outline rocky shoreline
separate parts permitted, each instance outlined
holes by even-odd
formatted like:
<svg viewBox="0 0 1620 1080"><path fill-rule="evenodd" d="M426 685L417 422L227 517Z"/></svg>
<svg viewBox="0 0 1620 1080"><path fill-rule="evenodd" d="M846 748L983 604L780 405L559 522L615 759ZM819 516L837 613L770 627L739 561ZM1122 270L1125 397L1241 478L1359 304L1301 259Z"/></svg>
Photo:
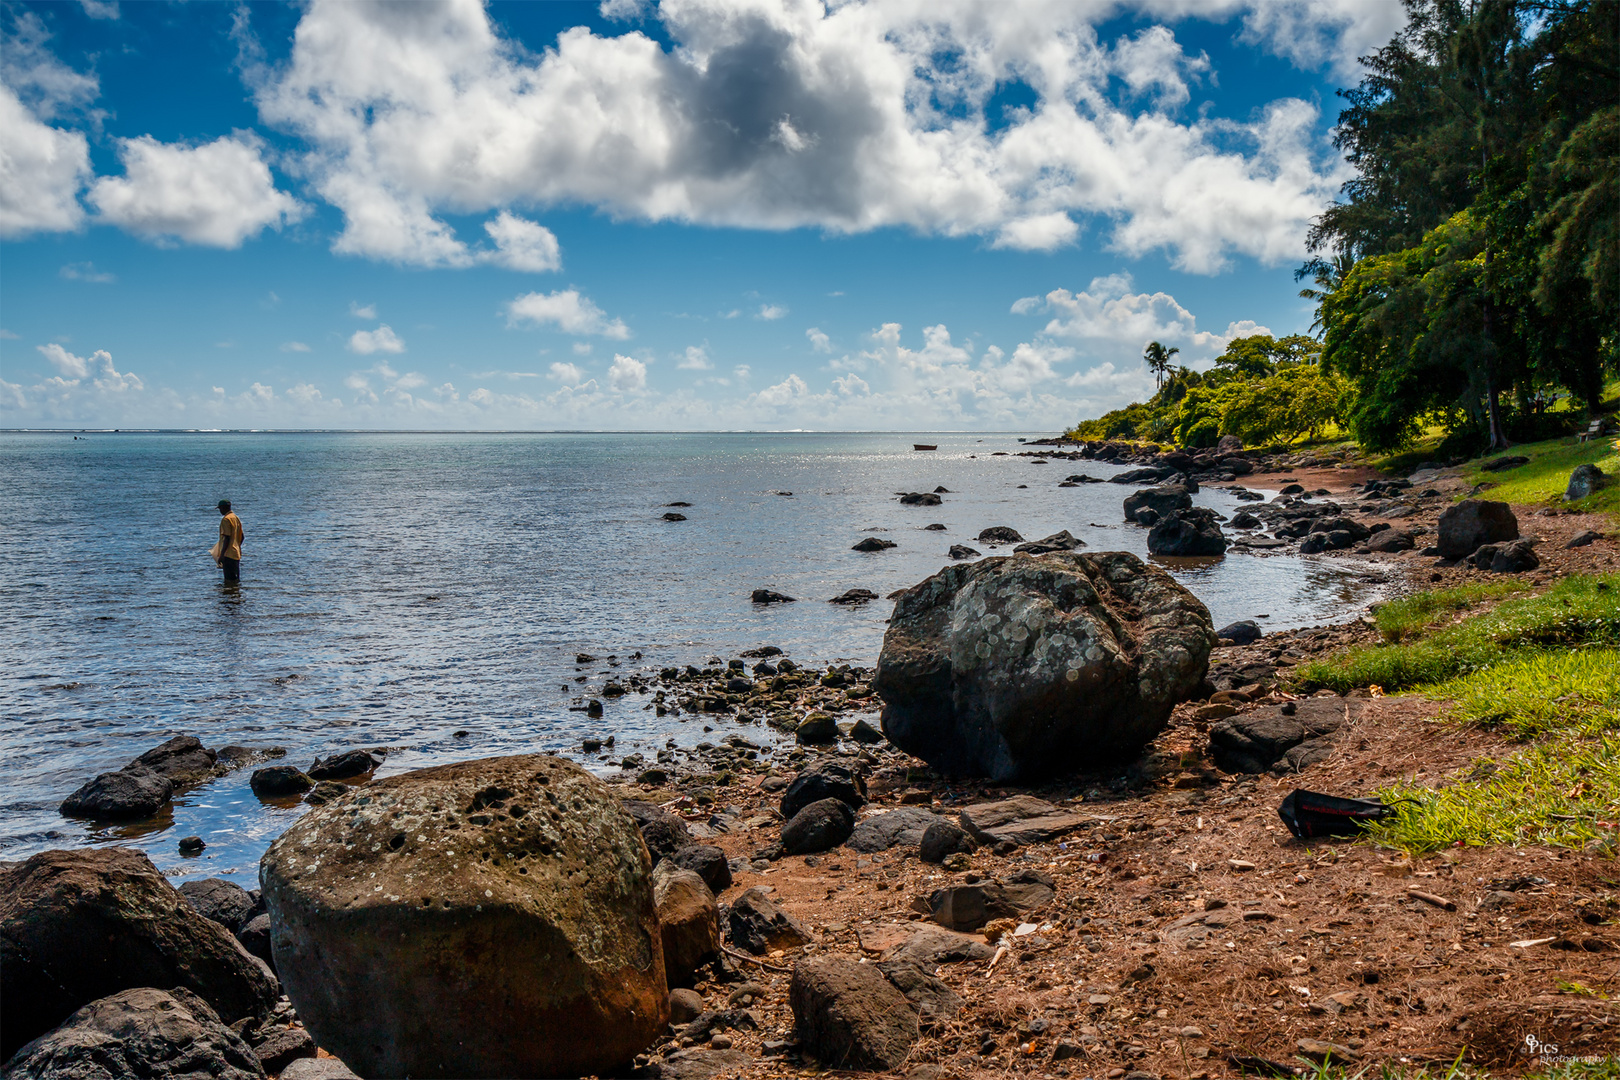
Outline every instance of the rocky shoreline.
<svg viewBox="0 0 1620 1080"><path fill-rule="evenodd" d="M1292 785L1359 794L1387 778L1462 768L1492 740L1475 731L1434 746L1425 702L1302 692L1288 677L1299 662L1375 636L1365 621L1267 634L1254 623L1213 630L1133 556L1091 556L1053 543L1045 555L1027 552L949 568L900 598L897 621L944 644L886 646L877 667L802 668L770 645L715 665L619 675L599 657L576 658L596 690L580 707L628 695L716 730L714 742L617 757L610 732L581 742L580 758L619 769L606 783L561 759L520 755L373 779L386 750L348 749L301 769L267 762L275 750L220 749L180 736L74 792L63 812L134 817L229 768L252 766L259 796L313 807L265 856L260 893L214 879L172 887L142 854L116 848L46 853L0 867L7 1077L175 1075L257 1076L454 1075L788 1076L823 1067L938 1075L1204 1077L1299 1067L1299 1060L1440 1062L1469 1045L1481 1064L1514 1071L1526 1063L1497 1028L1531 1014L1573 1054L1620 1050L1620 1011L1602 1000L1560 998L1550 986L1612 961L1615 891L1592 861L1566 851L1468 849L1424 867L1361 845L1304 846L1287 838L1274 807ZM1496 573L1499 554L1533 582L1616 563L1612 538L1564 546L1608 523L1585 515L1534 516L1535 543L1490 511L1454 512L1455 469L1378 480L1346 461L1161 454L1093 444L1025 453L1140 464L1138 508L1177 515L1180 494L1255 471L1287 472L1302 487L1253 512L1277 547L1369 561L1411 588ZM1018 685L1110 687L1109 662L1142 679L1153 618L1176 628L1197 678L1167 686L1164 712L1111 753L1049 767L1019 745L1012 717L1031 713L974 675L977 697L957 695L954 752L937 729L905 735L904 704L1001 645L941 629L990 577L1000 585L976 606L1029 622L1018 597L1069 595L1058 611L1094 613L1063 662L1019 671ZM87 940L109 941L105 957L84 954Z"/></svg>

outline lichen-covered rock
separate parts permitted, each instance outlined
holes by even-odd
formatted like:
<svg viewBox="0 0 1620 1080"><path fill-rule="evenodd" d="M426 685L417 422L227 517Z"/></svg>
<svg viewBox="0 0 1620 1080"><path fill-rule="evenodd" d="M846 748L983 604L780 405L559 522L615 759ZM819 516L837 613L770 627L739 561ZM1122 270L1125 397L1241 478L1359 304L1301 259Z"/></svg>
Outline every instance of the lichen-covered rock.
<svg viewBox="0 0 1620 1080"><path fill-rule="evenodd" d="M1166 573L1128 553L1016 555L950 566L900 596L886 634L872 686L883 701L882 728L892 743L947 773L1009 779L1073 772L1132 755L1165 728L1172 706L1190 696L1204 677L1215 638L1207 608Z"/></svg>
<svg viewBox="0 0 1620 1080"><path fill-rule="evenodd" d="M1437 523L1437 546L1440 557L1455 559L1468 556L1483 544L1504 542L1518 539L1519 535L1516 517L1507 503L1483 500L1466 500L1447 509L1440 516Z"/></svg>
<svg viewBox="0 0 1620 1080"><path fill-rule="evenodd" d="M142 852L123 848L49 851L0 867L0 1052L5 1057L89 1003L127 989L150 986L185 988L198 994L227 1021L266 1014L279 995L276 981L262 964L248 954L226 928L196 912Z"/></svg>
<svg viewBox="0 0 1620 1080"><path fill-rule="evenodd" d="M60 1026L23 1047L5 1066L6 1080L189 1080L206 1077L216 1080L262 1080L265 1074L255 1053L202 999L180 987L169 991L143 987L126 990L94 1001L75 1012Z"/></svg>
<svg viewBox="0 0 1620 1080"><path fill-rule="evenodd" d="M667 989L647 851L636 825L604 783L569 762L543 755L520 755L447 765L389 777L305 815L273 844L261 863L261 883L273 925L272 948L297 1013L317 1040L362 1075L484 1077L605 1075L626 1065L655 1038L667 1019Z"/></svg>

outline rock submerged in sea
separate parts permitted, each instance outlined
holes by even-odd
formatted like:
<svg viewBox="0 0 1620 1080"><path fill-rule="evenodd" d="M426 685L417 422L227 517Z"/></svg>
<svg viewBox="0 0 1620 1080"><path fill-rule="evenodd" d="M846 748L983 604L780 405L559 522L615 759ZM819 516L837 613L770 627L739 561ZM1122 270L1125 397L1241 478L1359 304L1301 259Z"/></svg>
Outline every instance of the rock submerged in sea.
<svg viewBox="0 0 1620 1080"><path fill-rule="evenodd" d="M648 857L635 823L603 782L564 760L543 755L522 755L445 765L376 780L355 797L312 810L272 844L261 864L261 886L276 929L272 946L290 998L312 1035L362 1075L478 1077L612 1075L652 1042L667 1020L667 988Z"/></svg>
<svg viewBox="0 0 1620 1080"><path fill-rule="evenodd" d="M988 544L1022 543L1025 539L1014 529L1007 526L994 526L983 529L975 539Z"/></svg>
<svg viewBox="0 0 1620 1080"><path fill-rule="evenodd" d="M98 775L75 791L60 805L60 812L65 815L102 820L133 820L152 816L166 804L177 790L211 779L222 771L216 763L218 755L193 736L177 736L142 754L117 771Z"/></svg>
<svg viewBox="0 0 1620 1080"><path fill-rule="evenodd" d="M1192 508L1192 499L1185 485L1164 485L1137 491L1123 501L1124 521L1142 523L1138 517L1139 511L1146 509L1154 511L1157 520L1175 511Z"/></svg>
<svg viewBox="0 0 1620 1080"><path fill-rule="evenodd" d="M894 548L898 546L896 542L876 537L868 537L853 545L852 550L867 553L876 552Z"/></svg>
<svg viewBox="0 0 1620 1080"><path fill-rule="evenodd" d="M200 915L140 851L124 848L44 851L22 862L0 865L0 1001L0 1057L5 1057L95 1000L135 987L182 987L197 994L227 1021L266 1015L279 995L276 980L260 962L248 954L226 928Z"/></svg>
<svg viewBox="0 0 1620 1080"><path fill-rule="evenodd" d="M1166 573L1127 553L1085 554L1066 551L1037 557L1014 555L947 567L899 597L884 640L872 688L883 701L882 726L891 743L948 773L1007 780L1069 773L1129 757L1165 728L1172 706L1189 697L1203 679L1215 638L1207 608Z"/></svg>
<svg viewBox="0 0 1620 1080"><path fill-rule="evenodd" d="M1161 518L1151 529L1148 536L1148 549L1151 554L1166 556L1222 556L1229 545L1211 509L1204 507L1176 510Z"/></svg>

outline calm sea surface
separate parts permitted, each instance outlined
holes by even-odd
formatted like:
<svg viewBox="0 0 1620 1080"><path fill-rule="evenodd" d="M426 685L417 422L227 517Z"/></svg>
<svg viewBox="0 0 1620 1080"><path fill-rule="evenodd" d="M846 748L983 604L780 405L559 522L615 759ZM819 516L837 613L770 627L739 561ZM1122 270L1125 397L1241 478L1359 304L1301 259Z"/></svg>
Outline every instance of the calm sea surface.
<svg viewBox="0 0 1620 1080"><path fill-rule="evenodd" d="M107 842L139 845L172 877L231 875L251 887L261 851L300 811L261 806L248 789L246 769L183 796L161 828L101 829L60 817L55 808L76 786L176 733L196 734L208 745L285 746L294 765L351 747L393 746L384 774L446 761L521 751L569 752L582 734L616 733L621 753L701 740L701 724L656 718L635 695L609 703L603 721L568 709L602 677L576 685L575 653L619 656L618 673L729 657L759 644L777 644L799 662L875 662L890 602L845 609L824 601L854 586L884 594L919 581L947 563L946 549L992 525L1010 525L1032 540L1066 528L1094 549L1145 552L1145 530L1120 524L1122 485L1056 486L1070 472L1111 475L1111 466L990 455L1022 449L1012 436L881 434L91 434L0 434L0 859L16 859L45 848ZM1272 629L1349 619L1379 595L1380 583L1327 561L1234 555L1171 570L1210 607L1217 624L1263 614ZM231 498L246 528L241 588L227 591L206 551L216 538L219 498ZM896 492L950 488L942 507L901 507ZM756 609L748 594L766 586L801 602ZM180 858L175 841L197 833L210 845L201 858ZM870 532L899 544L874 555L849 550ZM1237 500L1207 488L1196 501L1230 514ZM690 501L684 522L661 521L667 502ZM936 453L913 452L914 439L938 443Z"/></svg>

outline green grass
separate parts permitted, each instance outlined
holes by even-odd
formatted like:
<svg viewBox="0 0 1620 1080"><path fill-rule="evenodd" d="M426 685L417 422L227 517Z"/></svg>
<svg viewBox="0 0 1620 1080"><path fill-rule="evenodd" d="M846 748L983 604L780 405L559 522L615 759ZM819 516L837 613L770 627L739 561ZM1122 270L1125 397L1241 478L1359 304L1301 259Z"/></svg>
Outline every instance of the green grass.
<svg viewBox="0 0 1620 1080"><path fill-rule="evenodd" d="M1397 643L1414 636L1431 627L1443 616L1462 611L1488 600L1495 600L1529 588L1525 583L1514 579L1498 582L1470 584L1450 589L1418 593L1379 605L1373 611L1378 630L1385 641Z"/></svg>
<svg viewBox="0 0 1620 1080"><path fill-rule="evenodd" d="M1488 498L1517 504L1562 503L1570 473L1578 464L1593 463L1612 477L1620 473L1620 447L1612 435L1580 444L1573 444L1569 437L1515 446L1505 453L1531 457L1530 463L1497 473L1486 472L1474 465L1464 473L1471 483L1489 483ZM1589 511L1612 512L1620 509L1620 482L1616 482L1581 501L1566 505Z"/></svg>
<svg viewBox="0 0 1620 1080"><path fill-rule="evenodd" d="M1404 783L1379 792L1385 800L1412 799L1368 831L1374 841L1420 855L1453 845L1528 843L1578 847L1600 840L1613 855L1620 847L1620 575L1569 576L1541 595L1503 600L1493 610L1435 629L1436 617L1523 590L1470 587L1419 594L1385 606L1376 617L1389 644L1363 648L1300 667L1295 679L1304 689L1325 686L1340 691L1375 685L1388 690L1417 690L1448 704L1441 718L1448 725L1484 725L1528 746L1499 760L1484 759L1464 778L1435 790Z"/></svg>
<svg viewBox="0 0 1620 1080"><path fill-rule="evenodd" d="M1360 687L1377 686L1389 692L1436 684L1507 661L1519 652L1596 645L1620 645L1620 574L1595 576L1573 575L1562 579L1544 594L1500 603L1494 610L1441 629L1417 640L1353 649L1349 653L1311 662L1296 669L1294 680L1303 689L1329 688L1341 693ZM1404 607L1390 617L1391 628L1403 627L1409 632L1425 606L1443 607L1448 596L1465 590L1449 590L1398 600ZM1475 591L1468 602L1477 602L1484 597Z"/></svg>
<svg viewBox="0 0 1620 1080"><path fill-rule="evenodd" d="M1497 1072L1465 1064L1460 1059L1447 1065L1405 1065L1389 1062L1358 1066L1348 1066L1332 1062L1322 1065L1308 1063L1303 1075L1306 1080L1486 1080L1494 1076L1518 1075L1516 1070L1512 1073L1505 1071ZM1620 1080L1620 1058L1606 1057L1600 1059L1563 1061L1523 1074L1524 1080Z"/></svg>

